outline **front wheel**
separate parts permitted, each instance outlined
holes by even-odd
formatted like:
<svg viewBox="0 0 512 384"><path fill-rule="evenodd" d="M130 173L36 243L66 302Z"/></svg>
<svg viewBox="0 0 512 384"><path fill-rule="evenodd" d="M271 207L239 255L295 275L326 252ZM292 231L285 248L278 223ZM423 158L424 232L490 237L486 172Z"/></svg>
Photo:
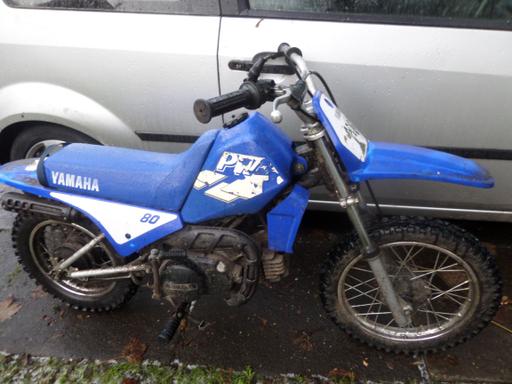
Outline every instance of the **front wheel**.
<svg viewBox="0 0 512 384"><path fill-rule="evenodd" d="M336 247L330 254L323 269L321 288L324 307L336 324L359 340L388 351L411 353L433 351L453 346L466 340L477 333L490 322L498 309L501 296L501 283L494 260L472 235L453 225L439 220L398 218L386 220L369 231L370 235L380 247L384 264L402 303L410 308L411 324L406 328L398 327L385 303L373 274L360 252L360 245L355 235Z"/></svg>

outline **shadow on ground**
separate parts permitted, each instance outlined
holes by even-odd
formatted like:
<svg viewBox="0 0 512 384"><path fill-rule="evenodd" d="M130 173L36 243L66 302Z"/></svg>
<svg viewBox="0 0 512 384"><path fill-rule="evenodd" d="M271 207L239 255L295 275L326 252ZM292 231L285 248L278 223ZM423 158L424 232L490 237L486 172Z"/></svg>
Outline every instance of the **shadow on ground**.
<svg viewBox="0 0 512 384"><path fill-rule="evenodd" d="M298 373L327 375L334 369L354 372L358 378L374 380L403 380L420 378L413 358L382 353L353 341L339 330L326 318L318 296L319 267L327 250L336 240L338 233L349 228L343 216L323 213L308 214L300 235L296 253L292 258L290 275L280 283L261 285L252 301L240 308L229 308L220 300L199 300L194 316L209 322L205 330L199 330L193 322L169 345L162 346L156 340L156 336L169 315L169 307L151 299L149 290L141 289L134 299L123 308L109 314L88 314L69 310L58 301L41 292L17 266L9 241L10 215L0 214L0 301L12 294L22 307L12 318L0 323L0 349L12 353L29 353L33 355L101 359L120 359L131 339L147 346L144 358L169 362L177 359L185 363L239 369L250 366L262 374ZM511 358L512 334L495 325L490 325L479 335L463 345L428 358L428 367L434 379L475 379L500 382L512 382ZM512 242L510 236L512 224L462 223L488 243L496 253L506 282L505 295L512 296L510 259ZM509 304L501 310L496 320L507 328L512 328L512 309Z"/></svg>

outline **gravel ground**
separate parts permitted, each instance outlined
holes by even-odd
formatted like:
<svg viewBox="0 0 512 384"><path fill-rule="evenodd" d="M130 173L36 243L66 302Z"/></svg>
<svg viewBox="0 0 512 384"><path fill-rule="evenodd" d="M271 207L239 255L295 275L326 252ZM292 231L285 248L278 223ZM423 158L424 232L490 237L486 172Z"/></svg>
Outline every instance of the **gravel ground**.
<svg viewBox="0 0 512 384"><path fill-rule="evenodd" d="M147 359L172 368L172 363L176 361L219 369L223 372L242 372L249 366L259 375L281 378L289 373L314 380L323 377L337 377L341 380L415 382L421 380L417 360L410 357L383 353L355 342L339 330L326 318L318 298L318 267L326 251L337 240L337 232L347 228L346 220L339 215L309 214L300 234L296 252L291 261L291 274L278 284L263 284L249 303L239 308L229 308L219 299L199 300L193 316L205 320L209 326L200 331L192 322L168 345L160 345L155 338L169 315L170 307L150 299L150 292L142 289L125 307L111 313L101 314L86 314L71 310L37 288L16 263L10 243L10 230L12 215L0 212L0 301L10 298L19 308L12 317L0 322L0 349L9 354L49 356L59 359L128 361L130 344L140 347L138 361ZM494 325L490 325L479 335L463 345L427 358L427 368L433 380L461 381L512 382L511 358L512 342L512 305L505 305L501 310ZM507 224L462 223L488 243L497 256L505 281L505 294L512 298L510 258L512 253L509 234L512 226Z"/></svg>

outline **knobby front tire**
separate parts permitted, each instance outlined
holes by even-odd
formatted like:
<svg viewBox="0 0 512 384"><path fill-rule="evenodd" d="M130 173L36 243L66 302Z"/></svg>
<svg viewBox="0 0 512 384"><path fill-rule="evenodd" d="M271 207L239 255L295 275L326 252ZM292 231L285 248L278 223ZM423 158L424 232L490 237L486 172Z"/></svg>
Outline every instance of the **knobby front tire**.
<svg viewBox="0 0 512 384"><path fill-rule="evenodd" d="M334 322L350 335L359 340L383 350L410 354L440 350L455 346L475 335L491 321L499 306L501 295L501 282L494 259L475 237L457 226L438 220L404 218L388 219L370 229L369 234L380 247L385 266L400 297L412 307L412 324L406 328L400 328L395 322L381 295L372 272L360 253L360 245L356 235L352 234L331 251L323 267L321 281L321 296L325 309Z"/></svg>

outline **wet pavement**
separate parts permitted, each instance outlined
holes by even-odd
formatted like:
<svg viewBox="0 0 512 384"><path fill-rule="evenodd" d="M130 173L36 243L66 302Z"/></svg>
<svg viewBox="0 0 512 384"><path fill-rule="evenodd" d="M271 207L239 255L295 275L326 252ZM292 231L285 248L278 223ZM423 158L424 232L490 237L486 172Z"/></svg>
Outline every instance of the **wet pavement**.
<svg viewBox="0 0 512 384"><path fill-rule="evenodd" d="M353 372L358 379L375 380L407 380L420 378L416 358L380 352L352 340L336 328L325 315L318 296L319 266L323 260L327 249L335 243L338 233L349 228L344 216L324 213L309 213L300 234L295 254L292 258L290 275L277 284L261 284L253 299L246 305L236 308L227 307L221 299L200 300L192 316L207 322L207 327L201 330L191 321L170 345L160 345L155 339L169 315L170 307L153 300L148 289L143 289L123 308L107 314L88 314L72 310L38 289L18 266L10 244L11 215L1 212L0 217L0 302L12 295L21 308L13 317L0 323L0 350L12 353L28 353L32 355L97 359L120 359L129 342L143 344L146 349L144 358L170 362L176 359L184 363L238 369L251 366L259 373L268 375L288 373L327 375L331 372ZM427 364L432 380L446 380L500 382L512 382L512 334L498 325L512 329L512 304L502 307L496 319L497 325L492 324L469 342L445 352L427 357ZM512 224L461 223L482 238L497 255L505 283L504 294L512 298L511 276L512 238Z"/></svg>

